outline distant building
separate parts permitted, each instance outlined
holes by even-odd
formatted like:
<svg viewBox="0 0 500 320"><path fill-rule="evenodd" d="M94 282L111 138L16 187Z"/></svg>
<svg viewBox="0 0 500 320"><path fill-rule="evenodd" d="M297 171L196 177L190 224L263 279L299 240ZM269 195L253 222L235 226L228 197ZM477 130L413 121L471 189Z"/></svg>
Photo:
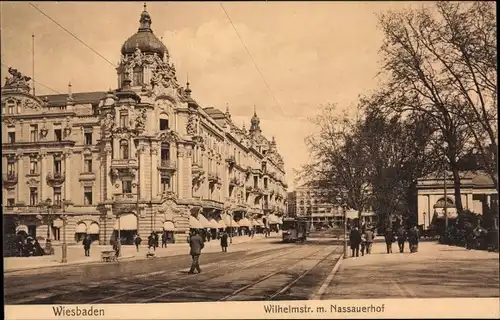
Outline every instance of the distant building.
<svg viewBox="0 0 500 320"><path fill-rule="evenodd" d="M453 176L451 172L447 172L446 177L446 186L447 190L445 199L444 186L444 173L435 173L423 178L419 179L417 183L418 195L418 224L427 229L431 223L433 219L444 219L444 208L447 207L447 213L449 218L453 218L457 215L455 203L454 186ZM491 178L485 171L479 171L473 172L467 171L460 173L461 179L461 195L462 205L464 210L469 210L478 214L483 214L485 211L490 209L498 212L498 194Z"/></svg>

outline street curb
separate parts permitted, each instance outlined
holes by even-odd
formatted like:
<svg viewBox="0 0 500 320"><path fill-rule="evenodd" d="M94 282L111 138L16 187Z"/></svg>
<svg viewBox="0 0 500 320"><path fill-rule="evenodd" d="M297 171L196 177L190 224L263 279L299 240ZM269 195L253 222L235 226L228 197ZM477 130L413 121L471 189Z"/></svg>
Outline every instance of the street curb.
<svg viewBox="0 0 500 320"><path fill-rule="evenodd" d="M3 274L6 274L18 272L43 269L58 268L67 268L71 267L75 265L84 264L89 265L99 264L103 264L108 263L99 260L97 261L81 261L65 263L65 264L61 263L61 261L59 265L55 265L41 266L33 268L24 268L18 269L4 270ZM116 261L130 260L136 257L134 256L123 256L125 257L121 257ZM142 259L136 259L139 260L144 260Z"/></svg>
<svg viewBox="0 0 500 320"><path fill-rule="evenodd" d="M341 254L341 255L335 264L335 265L332 270L319 289L319 290L310 297L309 300L321 300L321 298L324 294L331 283L342 262L344 255L345 254Z"/></svg>
<svg viewBox="0 0 500 320"><path fill-rule="evenodd" d="M87 261L89 262L83 261L69 262L64 264L59 262L59 265L50 265L42 266L31 268L24 268L16 269L4 270L3 274L8 274L17 272L28 271L37 269L43 269L43 270L51 268L68 268L82 263L94 265L95 264L103 264L107 262L97 261ZM245 241L231 244L232 245L237 245L251 242L255 241L259 241L266 238L261 239L257 238L257 239L249 241ZM118 261L126 260L130 260L136 257L134 256L126 256L125 257L121 257ZM139 261L149 259L145 256L135 260ZM177 245L185 245L180 243ZM179 253L180 256L183 253ZM186 246L188 245L186 242ZM164 256L167 257L169 256ZM163 257L158 257L161 258Z"/></svg>

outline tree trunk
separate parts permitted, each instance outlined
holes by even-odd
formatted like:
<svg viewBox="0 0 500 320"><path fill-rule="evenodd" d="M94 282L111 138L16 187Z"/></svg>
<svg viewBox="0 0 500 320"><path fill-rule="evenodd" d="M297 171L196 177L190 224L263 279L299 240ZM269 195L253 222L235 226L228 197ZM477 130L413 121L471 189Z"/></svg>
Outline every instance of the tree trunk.
<svg viewBox="0 0 500 320"><path fill-rule="evenodd" d="M458 166L454 163L455 164L451 164L451 170L453 175L454 185L455 206L457 211L457 215L463 212L463 208L461 196L461 184Z"/></svg>

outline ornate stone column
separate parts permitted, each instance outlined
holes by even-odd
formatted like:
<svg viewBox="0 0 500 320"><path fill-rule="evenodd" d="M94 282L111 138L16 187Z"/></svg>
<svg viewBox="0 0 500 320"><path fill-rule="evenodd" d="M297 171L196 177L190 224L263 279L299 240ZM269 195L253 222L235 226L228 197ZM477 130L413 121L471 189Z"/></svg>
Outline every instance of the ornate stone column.
<svg viewBox="0 0 500 320"><path fill-rule="evenodd" d="M192 174L192 156L194 151L191 146L187 146L186 150L187 166L186 170L187 178L185 182L186 182L187 186L187 193L185 196L190 199L193 197L192 178L191 180Z"/></svg>
<svg viewBox="0 0 500 320"><path fill-rule="evenodd" d="M158 181L159 177L158 168L158 144L157 142L153 142L151 146L151 185L151 198L153 199L157 198L157 197L159 193L159 185Z"/></svg>
<svg viewBox="0 0 500 320"><path fill-rule="evenodd" d="M17 199L16 203L22 201L21 186L21 181L24 181L24 158L22 154L18 154L16 158L17 158L17 166L18 182L16 186L16 195Z"/></svg>
<svg viewBox="0 0 500 320"><path fill-rule="evenodd" d="M137 149L139 162L138 180L140 191L139 189L140 193L138 196L141 200L145 199L146 194L146 177L145 160L145 156L144 152L145 150L145 146L143 145L139 145Z"/></svg>
<svg viewBox="0 0 500 320"><path fill-rule="evenodd" d="M177 190L178 190L177 194L179 198L183 198L185 196L183 190L183 175L184 165L183 161L184 155L185 150L183 145L177 145Z"/></svg>
<svg viewBox="0 0 500 320"><path fill-rule="evenodd" d="M40 201L44 201L46 184L46 176L47 172L46 167L46 154L43 150L38 157L41 163L40 166Z"/></svg>
<svg viewBox="0 0 500 320"><path fill-rule="evenodd" d="M64 155L64 161L65 167L64 172L65 172L64 193L64 199L69 200L70 200L71 195L70 194L70 190L69 186L72 175L71 172L71 158L72 152L71 150L67 150Z"/></svg>
<svg viewBox="0 0 500 320"><path fill-rule="evenodd" d="M105 162L103 166L104 170L105 183L106 187L105 194L105 199L107 200L111 200L112 190L113 187L110 174L110 169L112 158L112 150L111 143L113 142L106 142L105 151L104 149L105 155Z"/></svg>

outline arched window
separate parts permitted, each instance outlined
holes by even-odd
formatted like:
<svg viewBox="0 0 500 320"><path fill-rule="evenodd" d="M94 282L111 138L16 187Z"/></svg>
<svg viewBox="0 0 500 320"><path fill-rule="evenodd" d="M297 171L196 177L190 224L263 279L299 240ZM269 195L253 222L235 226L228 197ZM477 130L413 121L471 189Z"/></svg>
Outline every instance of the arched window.
<svg viewBox="0 0 500 320"><path fill-rule="evenodd" d="M170 144L165 142L162 142L161 145L161 161L166 161L170 160Z"/></svg>
<svg viewBox="0 0 500 320"><path fill-rule="evenodd" d="M135 66L133 70L133 86L142 86L143 84L143 68L139 66Z"/></svg>
<svg viewBox="0 0 500 320"><path fill-rule="evenodd" d="M120 150L122 159L129 159L129 144L127 140L121 140L120 143Z"/></svg>

